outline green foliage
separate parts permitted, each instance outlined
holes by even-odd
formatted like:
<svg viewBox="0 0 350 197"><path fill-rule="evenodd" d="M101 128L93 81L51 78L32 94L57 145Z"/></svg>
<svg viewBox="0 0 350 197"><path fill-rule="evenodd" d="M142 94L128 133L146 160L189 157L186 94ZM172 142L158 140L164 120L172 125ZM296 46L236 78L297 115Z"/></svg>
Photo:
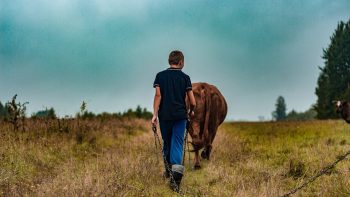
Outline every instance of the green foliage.
<svg viewBox="0 0 350 197"><path fill-rule="evenodd" d="M331 42L327 49L324 49L323 54L323 58L325 62L325 67L320 68L321 72L318 79L317 83L316 94L318 98L317 103L315 108L317 112L317 118L322 119L336 118L338 117L335 111L335 109L332 103L333 100L346 100L350 101L350 94L349 90L350 84L350 20L345 23L341 21L338 25L335 31L331 37Z"/></svg>
<svg viewBox="0 0 350 197"><path fill-rule="evenodd" d="M342 97L344 100L349 101L350 101L350 86L349 86L344 93Z"/></svg>
<svg viewBox="0 0 350 197"><path fill-rule="evenodd" d="M80 116L84 119L91 119L96 117L96 115L92 112L86 111Z"/></svg>
<svg viewBox="0 0 350 197"><path fill-rule="evenodd" d="M276 103L275 105L276 109L272 114L272 115L274 119L275 120L279 121L281 120L285 120L286 118L286 104L284 98L281 96L280 95L277 99Z"/></svg>
<svg viewBox="0 0 350 197"><path fill-rule="evenodd" d="M142 108L138 105L135 111L135 113L136 117L141 118L142 116Z"/></svg>
<svg viewBox="0 0 350 197"><path fill-rule="evenodd" d="M14 95L11 101L6 103L6 105L5 107L7 110L8 115L7 120L9 122L13 125L14 130L17 131L20 125L20 121L23 129L24 131L24 123L26 115L26 106L29 102L22 103L18 102L18 104L16 101L17 95L18 94Z"/></svg>
<svg viewBox="0 0 350 197"><path fill-rule="evenodd" d="M0 120L2 118L6 118L8 115L6 107L0 102Z"/></svg>
<svg viewBox="0 0 350 197"><path fill-rule="evenodd" d="M57 118L54 108L51 107L50 109L46 108L43 110L41 110L32 115L32 118L46 118L55 119Z"/></svg>
<svg viewBox="0 0 350 197"><path fill-rule="evenodd" d="M80 107L80 112L82 115L85 111L86 113L87 105L85 101L84 101L83 101Z"/></svg>
<svg viewBox="0 0 350 197"><path fill-rule="evenodd" d="M76 115L77 118L88 119L90 119L96 117L96 116L93 112L89 112L87 109L87 103L84 101L83 101L80 107L80 110Z"/></svg>
<svg viewBox="0 0 350 197"><path fill-rule="evenodd" d="M131 109L131 108L126 111L125 110L122 114L121 112L115 113L103 112L99 114L94 114L93 112L89 111L86 110L86 104L87 103L83 102L84 106L84 110L82 110L78 113L77 113L76 117L80 117L83 119L91 119L96 118L105 119L120 118L118 119L127 118L136 118L147 119L151 119L153 115L151 112L147 111L147 109L142 107L138 105L136 108L137 109Z"/></svg>
<svg viewBox="0 0 350 197"><path fill-rule="evenodd" d="M310 109L304 112L297 112L294 110L290 111L287 115L286 120L301 121L312 120L316 118L317 114L316 110L312 108L310 108Z"/></svg>
<svg viewBox="0 0 350 197"><path fill-rule="evenodd" d="M146 108L143 108L143 109L138 105L136 109L135 110L131 109L129 109L125 112L121 114L118 114L122 117L131 118L138 118L147 119L151 119L153 115L150 111L149 113Z"/></svg>

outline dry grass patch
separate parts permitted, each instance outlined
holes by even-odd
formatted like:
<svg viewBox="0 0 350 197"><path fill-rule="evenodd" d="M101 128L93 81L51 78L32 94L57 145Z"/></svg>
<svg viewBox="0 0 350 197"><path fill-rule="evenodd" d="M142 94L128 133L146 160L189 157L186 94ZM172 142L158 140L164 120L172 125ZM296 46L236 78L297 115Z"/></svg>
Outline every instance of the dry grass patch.
<svg viewBox="0 0 350 197"><path fill-rule="evenodd" d="M141 120L115 120L87 120L83 122L83 129L74 125L74 120L68 124L68 131L57 131L54 123L47 129L45 125L29 122L28 132L13 133L9 124L0 126L0 196L4 195L15 196L53 196L59 194L65 196L177 196L169 189L167 181L162 179L163 166L160 151L155 149L153 135L148 122ZM350 148L350 126L340 121L314 121L308 122L260 123L226 123L220 127L213 145L213 153L210 161L202 161L202 169L194 171L190 166L187 153L185 165L186 170L182 185L183 193L187 196L278 196L299 184L310 177L327 164L335 160L337 156ZM331 171L297 194L301 196L350 196L349 158ZM191 164L193 165L193 154L191 153Z"/></svg>

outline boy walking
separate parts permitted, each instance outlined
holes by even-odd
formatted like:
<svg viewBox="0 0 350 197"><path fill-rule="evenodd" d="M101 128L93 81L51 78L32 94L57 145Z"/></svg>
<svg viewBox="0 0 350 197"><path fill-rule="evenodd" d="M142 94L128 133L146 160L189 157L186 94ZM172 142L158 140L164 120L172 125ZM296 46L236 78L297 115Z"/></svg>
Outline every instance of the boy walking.
<svg viewBox="0 0 350 197"><path fill-rule="evenodd" d="M157 126L157 117L158 115L163 145L164 164L169 166L165 166L165 171L164 176L168 178L171 177L170 182L170 186L174 191L179 192L180 185L184 170L184 166L182 165L183 155L183 151L184 135L188 116L194 116L195 100L192 90L192 84L189 76L182 72L182 68L184 67L184 57L182 52L175 50L170 53L168 60L170 67L167 69L158 73L153 84L155 91L154 103L153 107L154 109L152 121L153 126ZM190 104L190 108L187 112L185 100L187 94Z"/></svg>

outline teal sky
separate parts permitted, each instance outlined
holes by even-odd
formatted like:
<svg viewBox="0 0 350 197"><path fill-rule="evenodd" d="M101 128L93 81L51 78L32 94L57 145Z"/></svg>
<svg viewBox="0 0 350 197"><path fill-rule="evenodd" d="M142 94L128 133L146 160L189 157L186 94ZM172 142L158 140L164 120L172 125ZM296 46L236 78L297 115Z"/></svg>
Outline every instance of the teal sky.
<svg viewBox="0 0 350 197"><path fill-rule="evenodd" d="M260 115L270 120L276 99L280 95L285 97L288 110L304 111L316 102L315 87L319 72L318 66L323 66L322 51L329 43L329 38L340 20L346 21L350 19L350 0L337 0L331 1L321 0L305 1L301 0L285 1L280 0L250 1L197 1L127 0L61 0L57 1L39 0L0 0L0 101L5 102L17 93L20 101L29 101L28 114L46 107L54 107L59 115L75 114L83 100L87 101L89 110L96 112L106 111L111 112L121 111L141 105L151 110L154 92L152 85L156 73L167 67L167 58L170 51L177 48L185 53L185 65L184 72L191 76L192 82L206 82L216 85L226 98L229 108L228 120L257 120Z"/></svg>

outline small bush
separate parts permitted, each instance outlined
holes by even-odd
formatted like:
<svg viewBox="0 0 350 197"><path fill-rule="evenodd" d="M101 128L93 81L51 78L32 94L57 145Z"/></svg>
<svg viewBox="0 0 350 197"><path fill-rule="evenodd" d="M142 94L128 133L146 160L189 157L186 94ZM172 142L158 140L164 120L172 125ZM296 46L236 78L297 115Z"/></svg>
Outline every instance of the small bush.
<svg viewBox="0 0 350 197"><path fill-rule="evenodd" d="M17 94L12 98L12 101L6 103L5 108L6 108L8 113L7 120L9 122L13 125L13 129L14 131L18 131L18 130L21 125L24 132L25 128L25 120L26 106L29 102L22 103L22 105L19 101L18 103L16 102Z"/></svg>

